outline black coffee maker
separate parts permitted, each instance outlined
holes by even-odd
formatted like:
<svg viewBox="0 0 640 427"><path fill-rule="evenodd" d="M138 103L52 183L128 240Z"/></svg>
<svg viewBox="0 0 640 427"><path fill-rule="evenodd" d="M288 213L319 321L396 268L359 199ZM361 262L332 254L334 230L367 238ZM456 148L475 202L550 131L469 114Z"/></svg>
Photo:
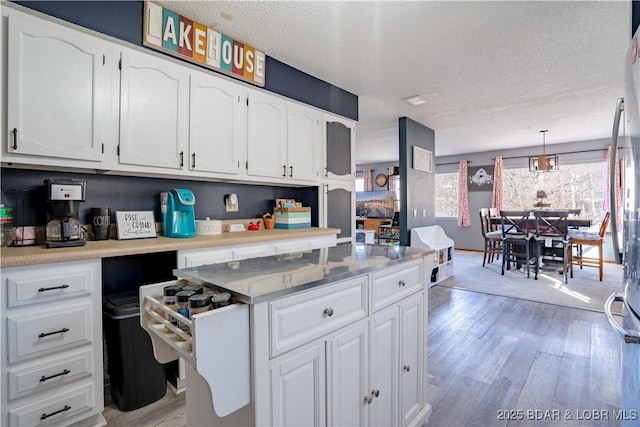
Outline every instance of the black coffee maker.
<svg viewBox="0 0 640 427"><path fill-rule="evenodd" d="M79 207L80 203L85 201L86 180L77 179L48 179L44 181L46 187L47 197L47 206L46 247L51 248L77 246L81 246L86 245L82 226L79 220Z"/></svg>

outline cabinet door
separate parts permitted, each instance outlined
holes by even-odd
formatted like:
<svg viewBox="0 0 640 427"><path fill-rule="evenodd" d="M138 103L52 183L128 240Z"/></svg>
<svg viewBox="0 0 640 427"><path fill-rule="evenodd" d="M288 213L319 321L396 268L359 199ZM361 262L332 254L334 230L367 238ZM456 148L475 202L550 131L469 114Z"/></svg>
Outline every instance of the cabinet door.
<svg viewBox="0 0 640 427"><path fill-rule="evenodd" d="M401 322L400 385L400 397L401 425L408 425L423 407L423 391L424 387L422 383L424 344L424 307L423 294L421 293L402 303L400 308Z"/></svg>
<svg viewBox="0 0 640 427"><path fill-rule="evenodd" d="M324 216L320 223L325 227L338 228L342 231L337 236L339 243L349 241L353 241L355 221L355 183L344 184L334 183L324 184L323 199L321 202L323 207L322 212Z"/></svg>
<svg viewBox="0 0 640 427"><path fill-rule="evenodd" d="M296 354L290 358L279 363L271 368L272 425L279 426L319 426L325 424L325 355L324 342L316 346Z"/></svg>
<svg viewBox="0 0 640 427"><path fill-rule="evenodd" d="M248 106L248 130L247 175L276 178L284 180L287 174L287 106L285 102L275 97L252 90L249 95Z"/></svg>
<svg viewBox="0 0 640 427"><path fill-rule="evenodd" d="M221 79L198 73L191 74L190 89L189 169L193 170L238 175L240 168L239 150L246 125L246 90L240 85L232 84Z"/></svg>
<svg viewBox="0 0 640 427"><path fill-rule="evenodd" d="M288 145L287 152L288 156L287 171L287 178L297 180L318 181L319 152L321 145L321 114L311 109L294 104L289 104L288 109Z"/></svg>
<svg viewBox="0 0 640 427"><path fill-rule="evenodd" d="M119 163L175 169L182 169L186 161L184 152L188 136L188 102L189 98L188 85L188 73L186 69L168 61L138 52L124 51L121 56L120 129Z"/></svg>
<svg viewBox="0 0 640 427"><path fill-rule="evenodd" d="M398 306L377 313L371 320L370 345L370 394L372 401L370 405L370 425L379 426L393 426L398 425L398 406L399 400L398 396L399 348L399 317Z"/></svg>
<svg viewBox="0 0 640 427"><path fill-rule="evenodd" d="M325 120L325 144L324 157L325 177L351 180L355 180L355 124L349 121L337 118L330 117Z"/></svg>
<svg viewBox="0 0 640 427"><path fill-rule="evenodd" d="M354 327L349 328L339 335L331 340L329 361L330 371L329 375L328 394L330 398L328 405L328 425L339 426L363 426L368 425L368 400L369 396L368 365L368 322L362 322Z"/></svg>
<svg viewBox="0 0 640 427"><path fill-rule="evenodd" d="M8 19L8 83L7 128L9 132L7 143L8 153L12 153L79 160L101 161L106 122L109 114L110 90L110 71L111 51L104 42L84 34L33 18L26 18L10 15Z"/></svg>

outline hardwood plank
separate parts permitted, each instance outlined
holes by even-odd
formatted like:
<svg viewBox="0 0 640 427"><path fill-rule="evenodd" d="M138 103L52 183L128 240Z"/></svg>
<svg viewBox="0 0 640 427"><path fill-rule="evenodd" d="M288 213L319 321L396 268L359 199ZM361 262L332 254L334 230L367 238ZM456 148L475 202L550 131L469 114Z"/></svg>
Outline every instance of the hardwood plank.
<svg viewBox="0 0 640 427"><path fill-rule="evenodd" d="M572 320L569 325L567 336L565 343L564 352L574 354L580 356L589 357L591 345L591 325L585 321L579 320Z"/></svg>

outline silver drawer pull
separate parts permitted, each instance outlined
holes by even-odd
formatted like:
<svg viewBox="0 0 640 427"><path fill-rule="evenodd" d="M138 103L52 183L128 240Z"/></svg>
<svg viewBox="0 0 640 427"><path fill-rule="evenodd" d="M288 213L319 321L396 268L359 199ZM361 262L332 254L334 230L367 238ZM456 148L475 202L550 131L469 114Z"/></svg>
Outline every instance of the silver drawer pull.
<svg viewBox="0 0 640 427"><path fill-rule="evenodd" d="M64 408L63 408L59 410L48 414L45 413L44 412L40 418L40 420L44 420L50 417L60 413L63 412L70 410L72 408L68 405L65 405Z"/></svg>
<svg viewBox="0 0 640 427"><path fill-rule="evenodd" d="M378 396L379 398L380 392L380 391L376 389L372 390L371 394L372 396L377 398Z"/></svg>
<svg viewBox="0 0 640 427"><path fill-rule="evenodd" d="M406 286L406 282L404 280L400 280L398 283L400 287L404 287Z"/></svg>
<svg viewBox="0 0 640 427"><path fill-rule="evenodd" d="M41 338L52 335L57 334L65 333L69 331L69 328L62 328L61 330L45 333L43 332L38 335L39 337L40 338Z"/></svg>
<svg viewBox="0 0 640 427"><path fill-rule="evenodd" d="M43 287L38 289L38 292L43 292L53 290L64 289L69 288L69 285L66 284L58 286L45 288Z"/></svg>
<svg viewBox="0 0 640 427"><path fill-rule="evenodd" d="M67 369L63 369L65 370L61 372L50 376L42 376L39 381L42 382L55 378L60 376L69 374L71 371Z"/></svg>
<svg viewBox="0 0 640 427"><path fill-rule="evenodd" d="M403 369L404 369L405 372L409 372L411 368L410 365L404 365Z"/></svg>
<svg viewBox="0 0 640 427"><path fill-rule="evenodd" d="M330 317L334 314L334 310L333 309L329 307L330 308L326 308L323 313L324 313L325 316Z"/></svg>

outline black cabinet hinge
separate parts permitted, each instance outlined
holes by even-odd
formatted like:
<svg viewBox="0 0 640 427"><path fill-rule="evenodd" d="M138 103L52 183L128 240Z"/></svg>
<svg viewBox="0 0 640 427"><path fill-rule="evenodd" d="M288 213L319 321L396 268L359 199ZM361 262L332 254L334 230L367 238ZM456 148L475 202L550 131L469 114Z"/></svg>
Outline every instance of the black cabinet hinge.
<svg viewBox="0 0 640 427"><path fill-rule="evenodd" d="M121 71L122 68L122 59L119 59L119 64L118 66Z"/></svg>
<svg viewBox="0 0 640 427"><path fill-rule="evenodd" d="M102 143L102 149L101 147L102 151L102 154L104 154L104 146L105 148L104 143Z"/></svg>
<svg viewBox="0 0 640 427"><path fill-rule="evenodd" d="M107 64L106 63L106 56L107 55L103 54L103 65Z"/></svg>
<svg viewBox="0 0 640 427"><path fill-rule="evenodd" d="M245 163L245 167L248 171L248 159Z"/></svg>
<svg viewBox="0 0 640 427"><path fill-rule="evenodd" d="M118 144L117 147L117 155L120 156L120 144Z"/></svg>

